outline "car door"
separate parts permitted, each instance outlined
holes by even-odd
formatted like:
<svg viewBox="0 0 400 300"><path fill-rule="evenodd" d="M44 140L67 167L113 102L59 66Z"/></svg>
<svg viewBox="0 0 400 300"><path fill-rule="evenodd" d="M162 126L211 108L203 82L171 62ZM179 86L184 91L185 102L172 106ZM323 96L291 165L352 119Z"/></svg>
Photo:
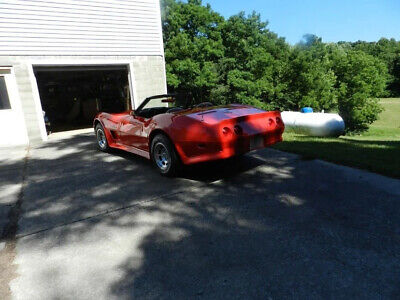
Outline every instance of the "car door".
<svg viewBox="0 0 400 300"><path fill-rule="evenodd" d="M127 146L131 146L136 148L140 148L141 142L143 138L143 123L144 119L142 117L136 116L130 114L122 118L120 122L119 131L120 143Z"/></svg>

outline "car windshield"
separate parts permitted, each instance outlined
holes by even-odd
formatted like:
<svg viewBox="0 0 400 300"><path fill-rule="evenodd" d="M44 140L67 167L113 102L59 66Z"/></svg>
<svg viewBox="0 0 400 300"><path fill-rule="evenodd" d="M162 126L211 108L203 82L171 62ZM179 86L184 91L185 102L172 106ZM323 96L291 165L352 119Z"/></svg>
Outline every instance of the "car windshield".
<svg viewBox="0 0 400 300"><path fill-rule="evenodd" d="M149 108L166 107L171 108L175 108L179 107L184 109L189 108L191 107L192 101L190 97L189 96L181 95L164 95L160 96L156 96L145 104L142 108L142 110L148 109Z"/></svg>
<svg viewBox="0 0 400 300"><path fill-rule="evenodd" d="M158 114L167 113L171 113L197 107L199 108L210 107L214 105L209 102L196 103L190 95L185 95L179 94L177 95L160 95L147 98L143 102L136 111L136 115L147 118L151 118Z"/></svg>
<svg viewBox="0 0 400 300"><path fill-rule="evenodd" d="M174 112L186 109L191 107L191 98L186 96L180 95L158 95L160 96L155 96L145 99L141 106L140 105L135 114L143 117L148 118L154 117L156 115L169 112Z"/></svg>

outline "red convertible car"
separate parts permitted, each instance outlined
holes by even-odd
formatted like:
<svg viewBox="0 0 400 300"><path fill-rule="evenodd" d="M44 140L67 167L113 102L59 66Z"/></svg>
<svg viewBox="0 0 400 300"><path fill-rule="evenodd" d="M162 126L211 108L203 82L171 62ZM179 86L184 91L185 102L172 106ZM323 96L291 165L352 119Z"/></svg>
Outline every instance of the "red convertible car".
<svg viewBox="0 0 400 300"><path fill-rule="evenodd" d="M181 163L185 165L208 161L228 158L271 145L281 141L284 127L279 111L265 111L246 105L231 104L224 106L214 106L210 102L201 103L197 105L187 105L178 106L177 98L172 95L158 95L146 99L136 110L119 113L100 113L95 117L94 125L98 148L102 151L106 151L112 148L122 149L142 156L152 160L161 174L171 176L177 171Z"/></svg>

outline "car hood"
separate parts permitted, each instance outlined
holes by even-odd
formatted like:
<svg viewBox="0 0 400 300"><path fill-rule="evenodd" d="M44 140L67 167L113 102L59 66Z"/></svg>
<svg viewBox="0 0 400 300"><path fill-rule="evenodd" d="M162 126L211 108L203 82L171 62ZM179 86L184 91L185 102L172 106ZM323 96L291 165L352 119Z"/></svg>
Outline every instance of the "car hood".
<svg viewBox="0 0 400 300"><path fill-rule="evenodd" d="M231 104L233 105L221 106L210 107L204 108L196 108L188 110L183 111L176 113L177 115L186 116L206 123L212 125L228 119L233 119L241 117L260 113L264 113L265 111L249 106L243 105L239 105Z"/></svg>

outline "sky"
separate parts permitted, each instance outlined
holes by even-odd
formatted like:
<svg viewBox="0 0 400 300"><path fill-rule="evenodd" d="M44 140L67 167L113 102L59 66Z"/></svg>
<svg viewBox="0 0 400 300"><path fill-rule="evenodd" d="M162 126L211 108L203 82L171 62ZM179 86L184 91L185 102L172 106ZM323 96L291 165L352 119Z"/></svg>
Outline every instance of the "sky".
<svg viewBox="0 0 400 300"><path fill-rule="evenodd" d="M248 13L255 11L260 13L263 21L268 21L270 30L285 38L290 44L295 44L301 40L304 34L314 34L322 38L323 42L352 41L362 40L367 41L377 41L382 37L400 39L400 0L303 0L203 0L204 4L209 3L214 10L226 17L236 14L241 11Z"/></svg>

